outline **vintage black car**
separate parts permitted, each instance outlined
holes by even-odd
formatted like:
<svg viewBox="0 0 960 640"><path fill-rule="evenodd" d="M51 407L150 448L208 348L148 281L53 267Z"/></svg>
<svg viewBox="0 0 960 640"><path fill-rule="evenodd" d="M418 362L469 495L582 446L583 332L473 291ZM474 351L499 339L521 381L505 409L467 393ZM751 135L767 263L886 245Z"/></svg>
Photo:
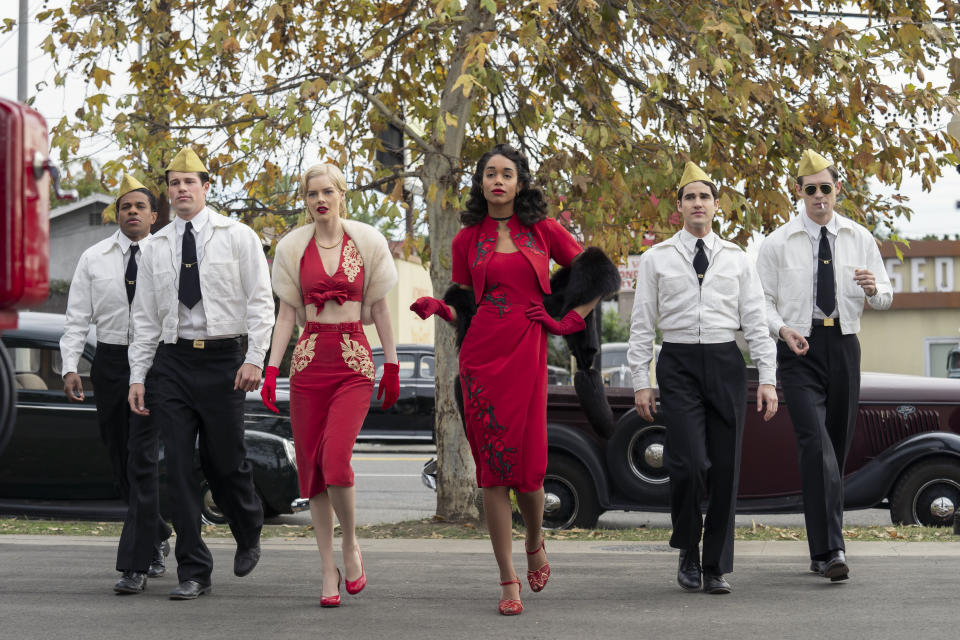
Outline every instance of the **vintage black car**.
<svg viewBox="0 0 960 640"><path fill-rule="evenodd" d="M2 340L14 364L17 393L17 416L11 439L0 457L0 512L11 514L122 518L125 510L113 483L109 459L99 436L90 370L96 347L95 333L92 329L78 367L85 393L84 403L69 402L63 391L59 340L63 331L63 315L22 312L19 319L19 329L3 333ZM264 408L258 391L247 394L245 413L245 441L256 487L268 516L289 512L300 507L295 458L289 420L289 403L286 391L278 391L279 417ZM202 476L197 458L197 483L203 497L203 516L212 523L224 521ZM161 506L166 512L165 481L161 477ZM163 453L161 444L161 476L163 472Z"/></svg>
<svg viewBox="0 0 960 640"><path fill-rule="evenodd" d="M889 508L892 522L936 526L950 526L960 505L960 380L879 373L863 373L856 429L845 470L845 501L846 509ZM652 424L642 420L633 407L633 391L628 388L608 387L605 391L616 421L612 433L604 434L590 424L572 387L548 387L548 464L544 485L546 493L544 524L549 528L593 527L602 513L609 510L669 511L669 478L663 464L665 436L668 426L658 415ZM737 507L738 513L778 513L803 511L795 436L784 399L780 393L780 409L772 421L764 423L752 405L757 385L757 369L751 368ZM435 488L435 460L425 465L424 483Z"/></svg>
<svg viewBox="0 0 960 640"><path fill-rule="evenodd" d="M358 441L396 441L429 443L434 441L434 403L435 399L434 356L432 345L401 344L396 346L399 366L400 391L397 403L385 411L381 409L382 401L377 399L377 392L385 361L382 348L377 346L370 350L377 370L369 411L358 437Z"/></svg>

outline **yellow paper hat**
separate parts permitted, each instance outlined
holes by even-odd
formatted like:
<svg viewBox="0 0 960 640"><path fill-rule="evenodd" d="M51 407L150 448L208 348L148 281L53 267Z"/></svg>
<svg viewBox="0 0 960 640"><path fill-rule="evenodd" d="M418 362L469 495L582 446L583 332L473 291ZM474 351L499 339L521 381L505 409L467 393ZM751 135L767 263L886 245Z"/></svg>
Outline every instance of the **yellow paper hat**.
<svg viewBox="0 0 960 640"><path fill-rule="evenodd" d="M812 175L830 167L834 164L824 157L811 149L807 149L802 154L798 169L797 176L802 177Z"/></svg>
<svg viewBox="0 0 960 640"><path fill-rule="evenodd" d="M705 172L692 162L688 161L685 166L685 168L679 184L677 188L680 189L693 182L699 181L711 183L713 182Z"/></svg>
<svg viewBox="0 0 960 640"><path fill-rule="evenodd" d="M145 185L144 185L134 177L125 173L122 178L118 192L115 200L118 200L128 193L140 189L146 189Z"/></svg>
<svg viewBox="0 0 960 640"><path fill-rule="evenodd" d="M208 173L208 171L194 150L190 147L183 147L171 161L165 171L191 172Z"/></svg>

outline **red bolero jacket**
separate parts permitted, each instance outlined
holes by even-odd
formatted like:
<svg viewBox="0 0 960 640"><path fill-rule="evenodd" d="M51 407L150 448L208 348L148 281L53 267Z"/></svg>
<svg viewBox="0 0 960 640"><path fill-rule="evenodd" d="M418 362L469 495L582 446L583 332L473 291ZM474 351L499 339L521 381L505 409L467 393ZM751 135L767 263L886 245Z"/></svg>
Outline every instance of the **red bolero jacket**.
<svg viewBox="0 0 960 640"><path fill-rule="evenodd" d="M506 222L515 244L534 269L541 289L545 295L551 293L549 263L551 258L562 266L569 266L573 259L582 252L583 248L570 233L552 218L543 219L531 226L524 225L514 215ZM461 229L452 242L452 282L466 286L472 286L477 304L481 301L484 292L486 271L497 242L497 221L488 216L483 221L475 225Z"/></svg>

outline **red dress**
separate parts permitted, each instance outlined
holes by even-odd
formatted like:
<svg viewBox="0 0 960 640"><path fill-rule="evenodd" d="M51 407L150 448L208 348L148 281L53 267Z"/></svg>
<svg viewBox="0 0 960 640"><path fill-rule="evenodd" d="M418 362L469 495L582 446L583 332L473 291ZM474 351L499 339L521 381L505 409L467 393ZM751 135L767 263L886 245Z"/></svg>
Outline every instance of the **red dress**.
<svg viewBox="0 0 960 640"><path fill-rule="evenodd" d="M328 485L353 487L354 477L350 462L355 441L368 411L375 372L371 351L360 322L329 324L308 322L295 347L290 368L290 409L301 497L310 498L325 491ZM331 276L326 273L314 240L308 244L300 263L301 291L305 305L315 303L319 312L325 304L341 304L348 300L361 301L364 275L362 259L352 240L344 234L337 271Z"/></svg>
<svg viewBox="0 0 960 640"><path fill-rule="evenodd" d="M514 218L507 223L518 252L496 254L496 222L489 218L474 226L461 230L453 244L453 282L470 286L482 285L482 290L476 291L478 307L460 350L459 364L467 434L476 466L477 482L479 487L510 486L523 493L542 488L547 462L546 405L547 373L547 333L541 324L526 318L525 310L549 292L548 268L550 257L565 267L583 250L574 238L552 218L527 227Z"/></svg>

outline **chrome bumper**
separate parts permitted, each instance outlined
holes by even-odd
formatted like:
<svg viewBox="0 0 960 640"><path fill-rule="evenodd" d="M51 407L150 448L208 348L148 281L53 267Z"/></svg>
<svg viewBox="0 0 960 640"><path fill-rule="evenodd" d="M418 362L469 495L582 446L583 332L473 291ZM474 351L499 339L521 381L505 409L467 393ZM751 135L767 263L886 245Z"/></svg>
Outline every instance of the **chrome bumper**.
<svg viewBox="0 0 960 640"><path fill-rule="evenodd" d="M293 513L296 513L309 510L309 499L303 498L299 498L291 502L290 506Z"/></svg>

